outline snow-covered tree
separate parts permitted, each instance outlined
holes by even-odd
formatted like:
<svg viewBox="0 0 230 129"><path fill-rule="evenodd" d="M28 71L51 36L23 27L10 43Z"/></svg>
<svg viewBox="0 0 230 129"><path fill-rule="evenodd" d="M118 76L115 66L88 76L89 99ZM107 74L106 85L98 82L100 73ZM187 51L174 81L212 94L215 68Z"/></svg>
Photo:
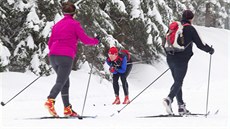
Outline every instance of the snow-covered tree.
<svg viewBox="0 0 230 129"><path fill-rule="evenodd" d="M103 69L103 61L106 59L108 48L114 45L123 49L128 49L131 53L134 60L146 60L150 63L154 63L160 56L163 52L161 45L165 38L165 34L169 23L174 20L179 20L184 9L192 9L195 13L195 24L201 25L205 25L206 4L211 3L212 7L210 12L215 16L215 22L212 26L224 28L229 28L230 8L229 1L225 0L208 0L204 1L198 0L69 0L74 3L77 8L76 19L80 21L87 34L93 36L100 35L101 39L101 44L96 47L90 47L80 44L78 46L78 53L74 62L74 69L80 68L85 61L92 63L99 69ZM41 74L49 69L50 67L47 55L48 53L47 42L49 38L52 26L63 17L61 10L61 3L68 0L1 0L0 3L0 41L1 53L5 53L0 55L0 71L6 70L23 72L27 70L31 70L36 74Z"/></svg>
<svg viewBox="0 0 230 129"><path fill-rule="evenodd" d="M192 9L195 13L195 15L194 24L199 25L201 25L209 27L216 27L221 28L230 29L229 24L230 10L229 12L230 2L229 0L184 0L183 2L186 6L186 8Z"/></svg>
<svg viewBox="0 0 230 129"><path fill-rule="evenodd" d="M11 54L10 53L9 49L3 45L2 41L0 39L0 55L1 53L0 60L0 72L4 72L3 71L7 70L7 66L10 62L9 58Z"/></svg>
<svg viewBox="0 0 230 129"><path fill-rule="evenodd" d="M1 38L3 45L7 47L11 54L10 59L9 57L10 62L8 65L9 71L19 71L23 72L29 69L37 74L41 74L43 72L40 70L44 70L48 69L47 61L44 59L47 58L47 53L46 44L51 26L55 23L55 17L60 9L56 8L59 3L60 2L56 2L48 0L38 1L40 0L28 0L30 1L20 0L15 1L13 0L2 0L1 3L1 16L2 18L0 23L1 25ZM32 64L36 62L36 65Z"/></svg>

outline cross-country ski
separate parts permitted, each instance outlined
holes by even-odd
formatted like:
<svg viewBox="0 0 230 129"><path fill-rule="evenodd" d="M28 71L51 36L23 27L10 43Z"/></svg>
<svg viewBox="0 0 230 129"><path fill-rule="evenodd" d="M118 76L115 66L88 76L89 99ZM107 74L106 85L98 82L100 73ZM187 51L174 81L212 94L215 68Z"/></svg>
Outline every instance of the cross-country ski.
<svg viewBox="0 0 230 129"><path fill-rule="evenodd" d="M201 116L206 117L209 115L209 111L208 114L196 113L192 113L184 115L172 114L173 115L169 114L164 114L156 115L144 116L136 117L139 118L152 118L167 117L197 117Z"/></svg>
<svg viewBox="0 0 230 129"><path fill-rule="evenodd" d="M61 116L57 117L49 116L45 116L43 117L39 117L27 118L24 119L28 120L33 120L46 119L78 119L91 118L97 118L97 116L75 116L69 117Z"/></svg>

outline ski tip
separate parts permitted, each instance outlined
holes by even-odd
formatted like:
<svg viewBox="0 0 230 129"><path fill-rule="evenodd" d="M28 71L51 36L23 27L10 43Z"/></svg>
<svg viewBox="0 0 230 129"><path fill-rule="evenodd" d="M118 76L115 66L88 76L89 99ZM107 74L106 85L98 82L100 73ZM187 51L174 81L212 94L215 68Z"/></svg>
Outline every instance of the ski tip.
<svg viewBox="0 0 230 129"><path fill-rule="evenodd" d="M109 116L112 117L116 114L114 113Z"/></svg>
<svg viewBox="0 0 230 129"><path fill-rule="evenodd" d="M206 118L210 113L210 111L209 111L205 114L204 115Z"/></svg>
<svg viewBox="0 0 230 129"><path fill-rule="evenodd" d="M220 109L216 110L215 114L214 112L215 115L218 114L219 110Z"/></svg>
<svg viewBox="0 0 230 129"><path fill-rule="evenodd" d="M118 111L110 115L110 117L113 117L114 115L119 114L121 110L118 110Z"/></svg>
<svg viewBox="0 0 230 129"><path fill-rule="evenodd" d="M78 119L81 120L84 118L82 116L78 116Z"/></svg>

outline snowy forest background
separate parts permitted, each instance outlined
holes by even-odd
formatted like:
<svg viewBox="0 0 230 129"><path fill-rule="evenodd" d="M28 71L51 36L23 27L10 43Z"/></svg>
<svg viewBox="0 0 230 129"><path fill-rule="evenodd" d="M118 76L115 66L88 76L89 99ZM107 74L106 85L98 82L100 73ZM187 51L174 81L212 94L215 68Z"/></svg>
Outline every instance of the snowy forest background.
<svg viewBox="0 0 230 129"><path fill-rule="evenodd" d="M79 69L83 63L87 61L100 70L103 70L103 62L107 55L107 51L111 45L115 45L121 48L129 49L135 61L145 61L152 64L159 60L162 55L164 55L161 45L164 40L164 36L167 30L167 26L171 21L180 19L180 16L183 10L187 9L191 9L195 14L194 24L209 27L215 27L219 28L230 29L230 0L68 0L74 3L77 8L77 15L76 19L80 21L87 34L92 36L99 35L101 36L101 44L96 47L90 47L80 44L78 46L78 53L75 60L73 70ZM52 26L63 17L61 10L61 3L67 0L0 0L0 72L8 71L23 72L29 70L38 75L46 71L46 75L50 75L49 68L50 68L47 56L48 50L47 44Z"/></svg>

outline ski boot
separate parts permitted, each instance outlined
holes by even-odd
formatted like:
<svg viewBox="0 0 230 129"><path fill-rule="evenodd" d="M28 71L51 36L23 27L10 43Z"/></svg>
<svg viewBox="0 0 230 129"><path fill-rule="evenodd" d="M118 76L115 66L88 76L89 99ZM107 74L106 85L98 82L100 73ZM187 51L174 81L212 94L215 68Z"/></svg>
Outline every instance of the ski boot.
<svg viewBox="0 0 230 129"><path fill-rule="evenodd" d="M67 117L75 117L79 115L74 111L72 109L72 105L70 105L64 108L64 115Z"/></svg>
<svg viewBox="0 0 230 129"><path fill-rule="evenodd" d="M121 104L129 104L130 102L129 97L127 96L125 96L124 102Z"/></svg>
<svg viewBox="0 0 230 129"><path fill-rule="evenodd" d="M188 115L191 114L189 110L186 109L186 107L185 103L183 104L178 105L178 114L182 116L184 115Z"/></svg>
<svg viewBox="0 0 230 129"><path fill-rule="evenodd" d="M54 107L55 101L54 99L48 98L49 99L45 102L44 106L45 104L45 106L48 110L50 114L54 117L59 117L56 112Z"/></svg>
<svg viewBox="0 0 230 129"><path fill-rule="evenodd" d="M166 112L170 115L174 115L171 105L172 101L169 97L165 98L163 101L163 105L165 106L166 110Z"/></svg>
<svg viewBox="0 0 230 129"><path fill-rule="evenodd" d="M113 104L118 104L116 105L120 104L120 100L119 96L116 96L115 101L111 104L115 105Z"/></svg>

